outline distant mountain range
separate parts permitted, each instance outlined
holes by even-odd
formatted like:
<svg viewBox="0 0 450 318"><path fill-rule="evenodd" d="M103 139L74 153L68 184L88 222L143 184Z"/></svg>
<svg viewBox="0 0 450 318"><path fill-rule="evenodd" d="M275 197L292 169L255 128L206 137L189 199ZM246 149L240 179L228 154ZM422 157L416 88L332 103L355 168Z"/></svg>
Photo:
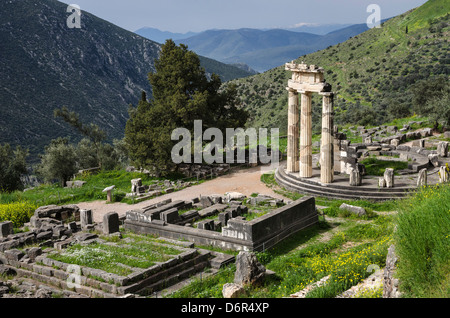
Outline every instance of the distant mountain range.
<svg viewBox="0 0 450 318"><path fill-rule="evenodd" d="M81 17L81 28L68 28L66 21L70 14L66 13L67 5L55 0L2 0L0 6L0 143L8 142L13 145L21 145L30 149L32 160L36 160L36 154L41 152L50 140L62 136L71 136L73 141L81 138L68 125L53 117L53 109L65 106L80 114L80 119L88 123L94 123L107 132L109 140L122 137L128 116L128 108L130 104L136 105L144 89L151 98L151 89L148 79L148 73L155 70L154 63L160 52L160 44L125 30L84 11ZM224 81L246 76L252 73L208 58L201 57L201 63L207 73L217 73Z"/></svg>
<svg viewBox="0 0 450 318"><path fill-rule="evenodd" d="M193 32L179 33L167 31L163 31L156 28L150 27L144 27L135 31L135 33L156 42L163 44L167 39L178 40L186 39L192 37L201 33L202 32ZM295 26L284 28L275 28L295 32L303 32L315 34L320 35L324 35L331 32L351 26L353 24L323 24L305 23L301 23ZM271 30L271 27L266 29L260 29L264 31Z"/></svg>
<svg viewBox="0 0 450 318"><path fill-rule="evenodd" d="M146 38L156 42L159 43L163 44L167 39L177 40L184 39L194 36L198 34L198 32L176 33L171 32L167 31L162 31L156 28L148 27L144 27L135 31L135 33Z"/></svg>
<svg viewBox="0 0 450 318"><path fill-rule="evenodd" d="M342 42L369 29L366 24L357 24L355 25L325 25L321 26L305 25L289 29L275 29L263 30L246 28L234 30L209 30L192 35L192 32L184 34L165 32L152 28L144 28L136 31L136 33L155 41L165 41L166 38L171 37L177 43L187 44L189 49L201 55L229 64L244 64L259 72L263 72L305 54L311 53ZM317 34L301 31L308 30ZM333 30L325 34L319 34L329 31Z"/></svg>

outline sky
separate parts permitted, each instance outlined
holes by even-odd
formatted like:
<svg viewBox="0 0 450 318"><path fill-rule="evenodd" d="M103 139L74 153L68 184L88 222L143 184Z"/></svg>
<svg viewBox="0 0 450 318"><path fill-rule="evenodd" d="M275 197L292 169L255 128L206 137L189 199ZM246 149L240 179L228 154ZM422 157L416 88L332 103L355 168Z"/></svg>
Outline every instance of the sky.
<svg viewBox="0 0 450 318"><path fill-rule="evenodd" d="M80 5L81 9L130 31L135 31L143 27L153 27L165 31L184 33L189 31L198 32L210 29L269 28L286 28L304 23L325 24L350 24L365 23L372 12L366 12L369 4L377 4L380 9L382 19L393 17L423 4L427 0L125 0L59 0L64 3Z"/></svg>

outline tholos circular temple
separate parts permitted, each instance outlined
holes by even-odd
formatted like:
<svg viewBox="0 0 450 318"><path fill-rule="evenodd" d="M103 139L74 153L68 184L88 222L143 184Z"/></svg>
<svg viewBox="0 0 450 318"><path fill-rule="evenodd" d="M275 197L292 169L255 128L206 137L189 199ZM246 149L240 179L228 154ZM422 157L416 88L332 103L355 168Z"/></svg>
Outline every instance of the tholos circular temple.
<svg viewBox="0 0 450 318"><path fill-rule="evenodd" d="M339 132L333 121L333 97L332 86L325 81L323 68L314 65L298 64L292 62L285 65L285 69L292 72L292 77L288 82L288 110L287 161L276 170L275 178L279 184L289 190L311 195L344 199L362 199L385 200L402 198L424 185L442 183L449 178L448 142L442 141L435 145L438 150L430 150L425 147L426 138L432 135L431 128L413 132L398 131L395 125L391 136L383 138L378 142L374 142L371 136L377 129L366 130L365 127L360 127L359 133L367 136L363 143L351 144L346 138L345 134ZM397 171L387 168L383 176L368 175L361 159L380 155L386 160L408 162L408 168ZM322 96L322 119L320 153L313 155L312 134L312 93L317 93ZM416 139L411 146L400 144L407 139Z"/></svg>

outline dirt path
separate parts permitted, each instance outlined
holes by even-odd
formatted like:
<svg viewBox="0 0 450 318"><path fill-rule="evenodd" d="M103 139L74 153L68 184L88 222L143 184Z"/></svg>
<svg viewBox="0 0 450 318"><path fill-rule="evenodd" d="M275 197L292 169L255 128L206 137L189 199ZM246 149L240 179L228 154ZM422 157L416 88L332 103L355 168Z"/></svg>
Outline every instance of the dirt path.
<svg viewBox="0 0 450 318"><path fill-rule="evenodd" d="M171 193L137 203L133 205L124 203L111 203L107 204L106 201L101 201L85 202L77 204L81 209L92 209L95 222L102 222L103 215L112 211L116 212L120 215L124 215L128 211L135 208L141 208L166 199L179 200L190 200L201 195L205 195L218 194L223 195L227 192L239 192L249 197L253 193L257 193L269 195L275 198L285 199L286 198L276 193L268 187L260 180L261 174L261 167L254 167L256 168L241 169L223 176L218 177L195 186L192 186L176 192Z"/></svg>

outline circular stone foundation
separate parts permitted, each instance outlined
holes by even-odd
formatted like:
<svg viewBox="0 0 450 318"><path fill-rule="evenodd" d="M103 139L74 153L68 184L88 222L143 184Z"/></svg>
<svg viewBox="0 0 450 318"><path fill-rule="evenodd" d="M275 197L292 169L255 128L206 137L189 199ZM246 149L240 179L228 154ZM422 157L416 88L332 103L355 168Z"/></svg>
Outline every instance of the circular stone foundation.
<svg viewBox="0 0 450 318"><path fill-rule="evenodd" d="M429 153L425 148L401 146L399 150L392 150L387 153L383 153L380 155L388 156L398 156L400 161L408 161L408 169L399 170L394 178L394 187L390 188L383 188L379 187L379 182L380 176L363 175L361 186L349 186L349 175L346 173L335 173L333 183L325 184L320 182L320 168L318 164L318 154L313 155L313 174L311 178L300 178L298 172L290 173L286 171L286 163L281 163L275 173L275 178L278 184L288 190L308 195L340 199L346 199L353 200L358 199L378 201L396 199L400 199L417 190L418 172L422 169L427 168L427 184L430 185L439 183L438 167L431 164L428 157ZM440 166L450 163L450 158L439 157L439 164ZM369 151L365 155L375 155ZM360 148L364 150L364 145Z"/></svg>

